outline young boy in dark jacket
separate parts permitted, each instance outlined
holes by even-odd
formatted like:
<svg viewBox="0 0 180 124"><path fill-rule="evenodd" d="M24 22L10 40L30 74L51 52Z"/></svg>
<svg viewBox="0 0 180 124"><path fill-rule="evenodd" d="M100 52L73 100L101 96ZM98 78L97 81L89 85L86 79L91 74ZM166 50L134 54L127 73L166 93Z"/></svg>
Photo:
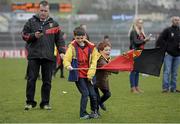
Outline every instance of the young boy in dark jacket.
<svg viewBox="0 0 180 124"><path fill-rule="evenodd" d="M96 79L95 90L97 94L98 103L101 108L105 111L106 111L106 107L105 107L104 103L111 95L111 93L109 87L109 82L108 75L111 73L107 70L100 70L100 69L96 71ZM109 63L110 57L111 46L110 42L106 41L104 41L99 43L98 47L97 47L100 54L100 56L97 62L97 68L99 68L103 66L104 65ZM103 94L100 98L100 96L98 88L99 89L100 89Z"/></svg>

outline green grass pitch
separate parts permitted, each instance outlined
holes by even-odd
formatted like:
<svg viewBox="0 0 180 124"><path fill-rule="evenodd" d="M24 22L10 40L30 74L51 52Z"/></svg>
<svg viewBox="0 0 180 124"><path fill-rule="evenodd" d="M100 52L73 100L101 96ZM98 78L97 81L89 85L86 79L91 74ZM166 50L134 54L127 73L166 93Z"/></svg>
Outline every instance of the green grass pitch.
<svg viewBox="0 0 180 124"><path fill-rule="evenodd" d="M53 110L49 111L41 110L38 106L32 110L28 111L24 111L25 99L26 80L24 80L25 73L27 64L25 59L0 59L0 123L40 123L62 123L60 122L69 123L113 123L118 122L127 123L140 122L144 123L153 122L157 123L161 122L164 123L168 122L169 123L180 122L180 94L176 93L167 93L165 94L161 93L162 73L160 77L155 77L151 76L147 77L140 76L140 87L144 90L144 94L134 94L130 93L129 82L129 72L121 72L116 75L114 74L110 75L110 85L112 96L106 103L107 111L100 111L102 116L98 119L82 120L79 119L79 115L80 95L75 86L74 83L67 82L68 79L60 79L58 74L52 81L51 98L50 102ZM36 90L36 101L40 102L40 90L42 82L38 79ZM177 87L180 89L180 68L179 70ZM87 109L89 112L89 104ZM68 93L63 93L64 90ZM67 77L67 70L65 76Z"/></svg>

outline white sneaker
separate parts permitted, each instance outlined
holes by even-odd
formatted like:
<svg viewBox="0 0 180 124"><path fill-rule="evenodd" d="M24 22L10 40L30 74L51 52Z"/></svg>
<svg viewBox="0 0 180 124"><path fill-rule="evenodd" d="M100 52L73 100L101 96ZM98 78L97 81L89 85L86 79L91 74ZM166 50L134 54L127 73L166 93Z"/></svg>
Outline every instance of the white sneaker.
<svg viewBox="0 0 180 124"><path fill-rule="evenodd" d="M90 118L88 114L86 115L85 115L79 118L82 119L89 119Z"/></svg>
<svg viewBox="0 0 180 124"><path fill-rule="evenodd" d="M33 108L31 104L26 104L25 106L25 110L29 110Z"/></svg>
<svg viewBox="0 0 180 124"><path fill-rule="evenodd" d="M47 110L51 110L52 109L51 106L47 105L44 105L42 108L42 109Z"/></svg>

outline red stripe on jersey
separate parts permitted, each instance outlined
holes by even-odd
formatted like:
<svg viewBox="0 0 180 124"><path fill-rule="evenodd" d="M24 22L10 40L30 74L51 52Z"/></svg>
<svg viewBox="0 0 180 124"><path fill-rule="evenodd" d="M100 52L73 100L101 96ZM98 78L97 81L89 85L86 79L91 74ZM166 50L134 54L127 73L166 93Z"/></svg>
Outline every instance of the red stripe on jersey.
<svg viewBox="0 0 180 124"><path fill-rule="evenodd" d="M46 34L55 34L59 32L60 30L60 28L58 27L53 27L55 28L48 29L46 30Z"/></svg>

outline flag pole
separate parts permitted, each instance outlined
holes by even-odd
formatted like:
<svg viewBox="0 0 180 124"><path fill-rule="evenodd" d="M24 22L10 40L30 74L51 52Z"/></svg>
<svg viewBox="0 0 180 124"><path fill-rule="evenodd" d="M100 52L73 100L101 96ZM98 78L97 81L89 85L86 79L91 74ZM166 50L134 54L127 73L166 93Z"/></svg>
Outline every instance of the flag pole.
<svg viewBox="0 0 180 124"><path fill-rule="evenodd" d="M84 70L95 69L99 69L97 68L74 68L71 70Z"/></svg>

